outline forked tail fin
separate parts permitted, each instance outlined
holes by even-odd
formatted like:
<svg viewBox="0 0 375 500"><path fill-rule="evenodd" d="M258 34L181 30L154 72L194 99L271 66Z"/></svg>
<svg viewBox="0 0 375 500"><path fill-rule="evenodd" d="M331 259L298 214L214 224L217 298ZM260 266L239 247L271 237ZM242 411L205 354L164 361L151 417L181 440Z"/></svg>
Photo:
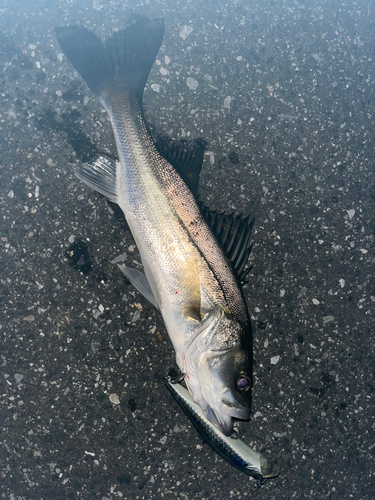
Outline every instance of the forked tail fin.
<svg viewBox="0 0 375 500"><path fill-rule="evenodd" d="M113 85L121 85L125 88L136 90L138 102L141 104L145 85L150 71L162 42L164 34L164 19L151 20L142 16L134 16L129 25L123 30L116 32L103 43L99 37L82 27L77 26L56 28L57 39L62 51L96 96L100 98L105 91L110 89Z"/></svg>

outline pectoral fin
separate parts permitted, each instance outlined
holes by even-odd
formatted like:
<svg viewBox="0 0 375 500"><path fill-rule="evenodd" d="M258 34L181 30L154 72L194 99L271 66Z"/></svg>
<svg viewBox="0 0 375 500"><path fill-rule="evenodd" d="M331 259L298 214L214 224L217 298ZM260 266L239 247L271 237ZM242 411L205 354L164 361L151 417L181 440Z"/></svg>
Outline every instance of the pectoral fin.
<svg viewBox="0 0 375 500"><path fill-rule="evenodd" d="M186 317L184 318L190 321L200 322L202 318L201 319L201 315L199 309L196 308L196 306L189 306L185 308L183 312L183 316Z"/></svg>
<svg viewBox="0 0 375 500"><path fill-rule="evenodd" d="M125 264L118 264L119 268L122 272L129 280L134 287L157 309L159 310L159 307L156 301L150 286L145 275L136 269L127 267Z"/></svg>
<svg viewBox="0 0 375 500"><path fill-rule="evenodd" d="M117 196L117 186L116 177L117 165L116 161L104 155L96 155L89 162L75 166L75 172L78 178L91 188L97 191L105 196L114 203L118 203Z"/></svg>

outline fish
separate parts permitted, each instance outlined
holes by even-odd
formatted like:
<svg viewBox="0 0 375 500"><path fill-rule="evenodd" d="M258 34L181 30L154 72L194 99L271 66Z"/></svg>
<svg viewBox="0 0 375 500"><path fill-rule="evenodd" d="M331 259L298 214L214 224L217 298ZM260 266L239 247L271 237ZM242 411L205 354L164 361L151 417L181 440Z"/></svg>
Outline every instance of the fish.
<svg viewBox="0 0 375 500"><path fill-rule="evenodd" d="M155 139L144 116L142 103L145 85L163 40L165 28L164 19L133 16L125 28L112 34L103 42L97 35L79 26L56 27L56 36L62 51L108 113L116 141L118 162L104 155L95 155L91 161L78 165L75 173L86 185L102 194L121 208L139 250L144 273L120 263L119 268L141 294L161 313L167 331L174 348L178 367L185 376L186 383L193 399L202 408L206 418L228 436L232 431L234 419L249 420L253 379L252 326L241 286L250 268L246 266L251 250L250 239L254 220L249 217L229 215L211 210L198 200L198 185L205 147L204 141L197 139L194 143L162 141Z"/></svg>
<svg viewBox="0 0 375 500"><path fill-rule="evenodd" d="M280 474L280 467L277 461L253 449L240 439L225 435L206 418L201 408L192 399L189 393L180 383L172 382L171 377L165 377L164 382L172 396L189 419L202 437L210 446L211 448L230 464L242 472L250 476L259 482L259 486L263 484L268 479L276 477Z"/></svg>

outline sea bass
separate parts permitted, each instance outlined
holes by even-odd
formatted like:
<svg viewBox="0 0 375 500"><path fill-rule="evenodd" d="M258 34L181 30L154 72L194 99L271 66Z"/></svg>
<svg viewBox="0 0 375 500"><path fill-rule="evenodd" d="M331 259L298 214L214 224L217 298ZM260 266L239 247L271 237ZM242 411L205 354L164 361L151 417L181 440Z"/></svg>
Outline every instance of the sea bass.
<svg viewBox="0 0 375 500"><path fill-rule="evenodd" d="M250 411L252 380L252 331L247 307L239 284L246 274L245 266L251 249L248 245L253 221L248 218L233 217L200 209L196 199L199 175L202 164L204 146L198 143L193 149L185 145L173 147L157 146L143 117L142 103L144 88L164 36L164 21L136 16L124 30L116 32L104 43L94 34L79 26L56 28L57 39L63 52L108 112L115 136L119 161L99 155L91 162L78 166L76 173L82 181L121 207L140 253L145 274L122 265L121 269L131 282L160 312L175 350L177 364L182 373L193 399L203 410L207 418L227 435L232 432L232 417L248 420Z"/></svg>

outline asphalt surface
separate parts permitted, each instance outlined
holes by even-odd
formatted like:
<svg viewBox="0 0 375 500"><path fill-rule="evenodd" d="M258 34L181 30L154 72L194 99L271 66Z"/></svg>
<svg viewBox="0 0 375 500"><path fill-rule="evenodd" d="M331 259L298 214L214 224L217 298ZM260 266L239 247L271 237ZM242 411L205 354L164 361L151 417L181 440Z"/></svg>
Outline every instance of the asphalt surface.
<svg viewBox="0 0 375 500"><path fill-rule="evenodd" d="M0 497L8 499L219 499L370 499L375 497L374 318L375 292L374 238L375 230L374 103L375 3L339 1L279 2L216 1L144 2L136 7L131 2L53 1L17 2L3 1L0 10L0 204L1 208L0 351ZM103 197L84 187L73 174L74 165L97 151L117 154L106 113L60 52L53 31L56 26L79 23L103 36L123 27L128 16L133 12L166 19L166 35L145 91L145 111L156 130L175 138L202 137L209 143L199 193L213 208L255 215L251 276L245 291L254 326L255 379L252 421L240 424L239 433L246 442L278 459L282 467L280 476L254 491L255 482L223 462L205 445L164 388L162 378L175 368L173 350L159 313L141 297L111 261L123 253L127 264L137 268L140 258L124 218Z"/></svg>

